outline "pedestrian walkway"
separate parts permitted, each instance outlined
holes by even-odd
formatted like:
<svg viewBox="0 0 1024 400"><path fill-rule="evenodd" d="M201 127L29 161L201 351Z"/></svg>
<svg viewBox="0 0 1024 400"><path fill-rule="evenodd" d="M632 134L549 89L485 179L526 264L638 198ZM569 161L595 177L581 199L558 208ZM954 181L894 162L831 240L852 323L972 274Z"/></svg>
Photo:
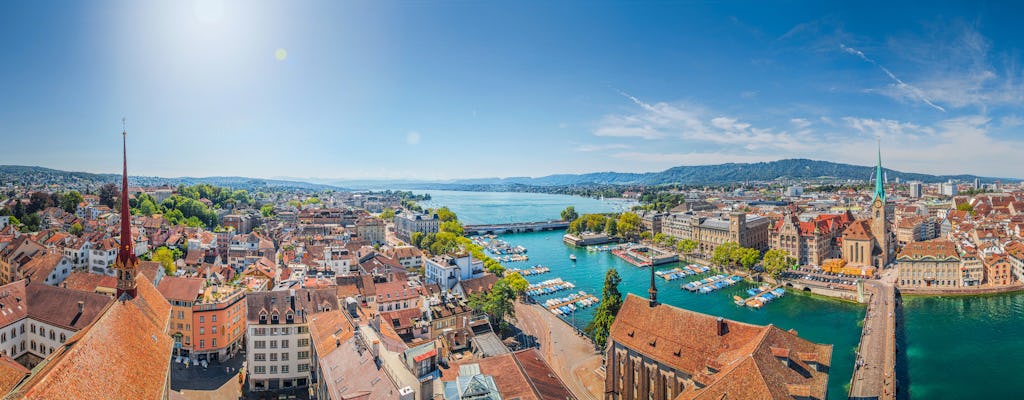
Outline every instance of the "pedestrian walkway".
<svg viewBox="0 0 1024 400"><path fill-rule="evenodd" d="M896 351L895 335L896 323L896 304L895 287L885 279L868 281L864 283L871 296L868 306L849 393L849 399L895 399L895 373Z"/></svg>

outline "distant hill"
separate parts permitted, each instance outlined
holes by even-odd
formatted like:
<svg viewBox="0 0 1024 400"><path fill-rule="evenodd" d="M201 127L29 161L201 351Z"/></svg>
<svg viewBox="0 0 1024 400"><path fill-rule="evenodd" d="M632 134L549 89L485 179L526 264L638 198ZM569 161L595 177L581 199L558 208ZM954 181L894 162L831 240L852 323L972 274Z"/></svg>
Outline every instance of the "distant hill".
<svg viewBox="0 0 1024 400"><path fill-rule="evenodd" d="M129 176L129 185L149 187L167 185L174 186L183 185L193 185L202 183L229 188L250 190L262 188L269 188L315 190L346 190L337 186L299 181L238 177L183 177L171 178L140 176ZM121 178L120 174L100 174L81 172L72 172L34 166L0 165L0 182L17 182L25 184L44 184L82 185L87 186L109 183L119 183Z"/></svg>
<svg viewBox="0 0 1024 400"><path fill-rule="evenodd" d="M486 188L520 191L525 187L607 185L658 185L662 184L713 185L752 181L772 181L782 179L805 180L873 180L875 167L854 165L806 159L785 159L776 161L753 163L731 163L712 165L674 167L660 172L636 173L600 172L581 174L561 174L538 177L483 178L440 181L357 181L331 181L335 183L355 187L386 187L424 189L488 190ZM927 183L945 182L951 179L966 182L974 181L975 175L934 175L896 171L891 169L885 169L887 179L892 180L898 178L902 181L921 181ZM986 184L1000 178L976 177ZM1020 179L1001 178L1005 182L1014 182Z"/></svg>

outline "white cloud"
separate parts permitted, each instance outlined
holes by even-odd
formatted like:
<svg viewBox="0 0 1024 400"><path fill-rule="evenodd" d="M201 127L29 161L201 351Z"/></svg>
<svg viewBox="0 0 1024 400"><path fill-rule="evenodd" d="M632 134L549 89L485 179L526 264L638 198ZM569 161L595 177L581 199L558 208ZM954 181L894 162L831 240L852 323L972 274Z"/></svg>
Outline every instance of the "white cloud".
<svg viewBox="0 0 1024 400"><path fill-rule="evenodd" d="M857 56L863 60L876 66L882 70L886 75L895 82L891 87L896 89L897 93L902 93L907 97L919 99L934 109L944 112L947 110L936 104L920 89L912 85L906 83L899 78L888 69L867 56L859 50L840 44L840 48L847 53Z"/></svg>
<svg viewBox="0 0 1024 400"><path fill-rule="evenodd" d="M793 125L797 127L797 129L805 129L811 126L812 124L809 120L802 118L793 118L789 120Z"/></svg>
<svg viewBox="0 0 1024 400"><path fill-rule="evenodd" d="M743 155L715 152L700 152L678 153L654 152L623 152L614 154L613 157L618 159L639 162L644 162L657 165L661 167L667 167L685 165L710 165L731 162L757 162L774 160L779 158L766 155Z"/></svg>
<svg viewBox="0 0 1024 400"><path fill-rule="evenodd" d="M873 137L889 140L897 138L904 138L917 139L924 135L930 136L934 134L935 130L929 127L923 127L913 123L903 122L887 119L875 119L848 117L843 117L842 120L847 123L849 127L861 133L867 134Z"/></svg>
<svg viewBox="0 0 1024 400"><path fill-rule="evenodd" d="M621 93L641 109L631 114L606 115L599 120L593 134L597 136L610 137L630 137L650 140L663 139L680 139L691 142L704 142L708 144L738 146L750 150L804 150L809 149L802 137L809 132L792 133L765 128L759 128L733 117L718 115L714 116L702 106L696 105L672 104L664 102L651 104L625 93Z"/></svg>
<svg viewBox="0 0 1024 400"><path fill-rule="evenodd" d="M417 131L409 131L406 136L406 140L407 144L412 145L416 145L420 143L421 139L421 134Z"/></svg>

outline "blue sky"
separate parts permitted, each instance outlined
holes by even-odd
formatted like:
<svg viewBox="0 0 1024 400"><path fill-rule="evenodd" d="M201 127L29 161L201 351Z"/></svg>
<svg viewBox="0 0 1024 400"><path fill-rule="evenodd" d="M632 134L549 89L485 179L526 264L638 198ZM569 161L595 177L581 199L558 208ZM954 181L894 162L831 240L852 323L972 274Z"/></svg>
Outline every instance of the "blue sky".
<svg viewBox="0 0 1024 400"><path fill-rule="evenodd" d="M1018 8L978 2L913 4L822 2L685 2L537 1L515 2L424 1L267 2L201 1L151 2L107 1L103 2L20 2L4 4L0 17L0 136L5 144L0 162L94 172L118 171L120 118L127 117L132 174L167 176L239 175L256 177L441 179L608 171L654 171L674 166L769 160L798 157L871 165L876 138L881 138L886 166L904 171L1024 177L1024 164L1016 162L1024 144L1024 82Z"/></svg>

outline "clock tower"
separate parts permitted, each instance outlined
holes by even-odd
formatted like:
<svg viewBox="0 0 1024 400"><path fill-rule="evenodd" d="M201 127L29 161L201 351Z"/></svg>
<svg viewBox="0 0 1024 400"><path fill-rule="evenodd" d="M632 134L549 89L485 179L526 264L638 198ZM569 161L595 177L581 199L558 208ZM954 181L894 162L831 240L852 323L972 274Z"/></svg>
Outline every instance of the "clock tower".
<svg viewBox="0 0 1024 400"><path fill-rule="evenodd" d="M876 168L875 187L871 208L871 231L881 251L879 258L879 262L876 266L881 270L892 258L893 249L891 244L886 205L886 196L884 186L884 175L881 162L880 149L879 143L878 158L878 163Z"/></svg>

